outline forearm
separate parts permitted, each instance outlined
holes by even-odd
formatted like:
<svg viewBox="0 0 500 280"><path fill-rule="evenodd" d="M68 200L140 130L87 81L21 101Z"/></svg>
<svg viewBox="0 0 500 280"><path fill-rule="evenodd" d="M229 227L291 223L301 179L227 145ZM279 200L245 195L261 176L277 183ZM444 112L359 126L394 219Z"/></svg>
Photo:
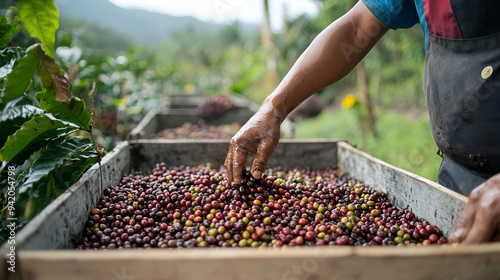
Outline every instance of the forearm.
<svg viewBox="0 0 500 280"><path fill-rule="evenodd" d="M297 61L279 85L264 102L263 110L272 109L282 122L288 114L302 102L314 93L323 88L341 79L351 71L385 33L389 29L375 18L361 1L345 15L334 22L319 34Z"/></svg>

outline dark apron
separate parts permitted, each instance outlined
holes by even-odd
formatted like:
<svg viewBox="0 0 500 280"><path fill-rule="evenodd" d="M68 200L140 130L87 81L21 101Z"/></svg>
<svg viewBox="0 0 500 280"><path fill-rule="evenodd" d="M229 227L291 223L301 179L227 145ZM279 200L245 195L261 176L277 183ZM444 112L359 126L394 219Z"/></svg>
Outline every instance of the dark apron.
<svg viewBox="0 0 500 280"><path fill-rule="evenodd" d="M500 172L500 34L496 34L472 39L446 39L429 34L426 60L424 84L430 119L432 134L443 157L438 176L438 183L462 194L467 195L477 186L493 175Z"/></svg>

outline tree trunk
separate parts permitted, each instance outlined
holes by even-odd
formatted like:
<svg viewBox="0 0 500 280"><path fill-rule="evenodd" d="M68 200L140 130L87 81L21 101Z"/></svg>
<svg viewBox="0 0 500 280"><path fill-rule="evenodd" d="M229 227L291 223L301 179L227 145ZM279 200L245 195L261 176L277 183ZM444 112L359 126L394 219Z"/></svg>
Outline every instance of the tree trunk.
<svg viewBox="0 0 500 280"><path fill-rule="evenodd" d="M373 110L373 106L369 95L368 88L368 78L363 63L359 63L356 68L357 70L358 83L363 97L366 109L367 115L367 127L369 131L372 135L376 137L375 123L375 119Z"/></svg>
<svg viewBox="0 0 500 280"><path fill-rule="evenodd" d="M267 49L272 47L272 41L270 23L270 17L268 0L263 0L264 15L264 19L261 28L261 42L263 47Z"/></svg>
<svg viewBox="0 0 500 280"><path fill-rule="evenodd" d="M378 108L382 106L382 66L380 53L379 48L375 46L372 51L372 53L375 59L375 67L376 75L375 73L376 85L376 95L374 103L374 107L378 107Z"/></svg>
<svg viewBox="0 0 500 280"><path fill-rule="evenodd" d="M273 91L277 86L279 82L279 76L277 71L278 57L278 53L272 39L272 34L271 30L270 21L269 5L268 0L263 0L264 15L264 19L263 23L261 27L261 39L262 47L268 52L267 69L268 75L266 75L265 82L265 91L269 92Z"/></svg>

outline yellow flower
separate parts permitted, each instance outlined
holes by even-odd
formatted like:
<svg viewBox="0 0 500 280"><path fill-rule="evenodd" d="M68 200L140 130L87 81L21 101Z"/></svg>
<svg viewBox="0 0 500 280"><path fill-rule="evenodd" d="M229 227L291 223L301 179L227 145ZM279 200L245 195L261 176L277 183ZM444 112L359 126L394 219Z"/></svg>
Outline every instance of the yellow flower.
<svg viewBox="0 0 500 280"><path fill-rule="evenodd" d="M184 86L184 92L188 94L194 94L196 91L196 86L193 84L189 83Z"/></svg>
<svg viewBox="0 0 500 280"><path fill-rule="evenodd" d="M341 105L343 109L348 109L355 105L358 101L355 96L354 94L349 94L343 98Z"/></svg>
<svg viewBox="0 0 500 280"><path fill-rule="evenodd" d="M118 108L121 109L125 109L127 106L127 102L128 96L126 96L118 100L117 105Z"/></svg>

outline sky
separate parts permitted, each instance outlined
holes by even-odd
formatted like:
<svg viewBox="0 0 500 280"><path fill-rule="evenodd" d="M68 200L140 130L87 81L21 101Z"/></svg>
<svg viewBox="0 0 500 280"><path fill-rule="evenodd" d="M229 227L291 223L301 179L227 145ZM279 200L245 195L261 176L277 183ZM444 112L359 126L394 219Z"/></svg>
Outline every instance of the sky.
<svg viewBox="0 0 500 280"><path fill-rule="evenodd" d="M176 1L168 0L109 0L119 7L141 9L161 13L177 16L192 16L202 21L211 21L219 23L230 23L236 20L251 23L258 23L262 22L263 14L263 0L180 0ZM279 30L282 26L282 22L284 11L292 18L305 13L312 15L318 14L319 6L314 0L269 0L271 19L271 26L273 30Z"/></svg>

